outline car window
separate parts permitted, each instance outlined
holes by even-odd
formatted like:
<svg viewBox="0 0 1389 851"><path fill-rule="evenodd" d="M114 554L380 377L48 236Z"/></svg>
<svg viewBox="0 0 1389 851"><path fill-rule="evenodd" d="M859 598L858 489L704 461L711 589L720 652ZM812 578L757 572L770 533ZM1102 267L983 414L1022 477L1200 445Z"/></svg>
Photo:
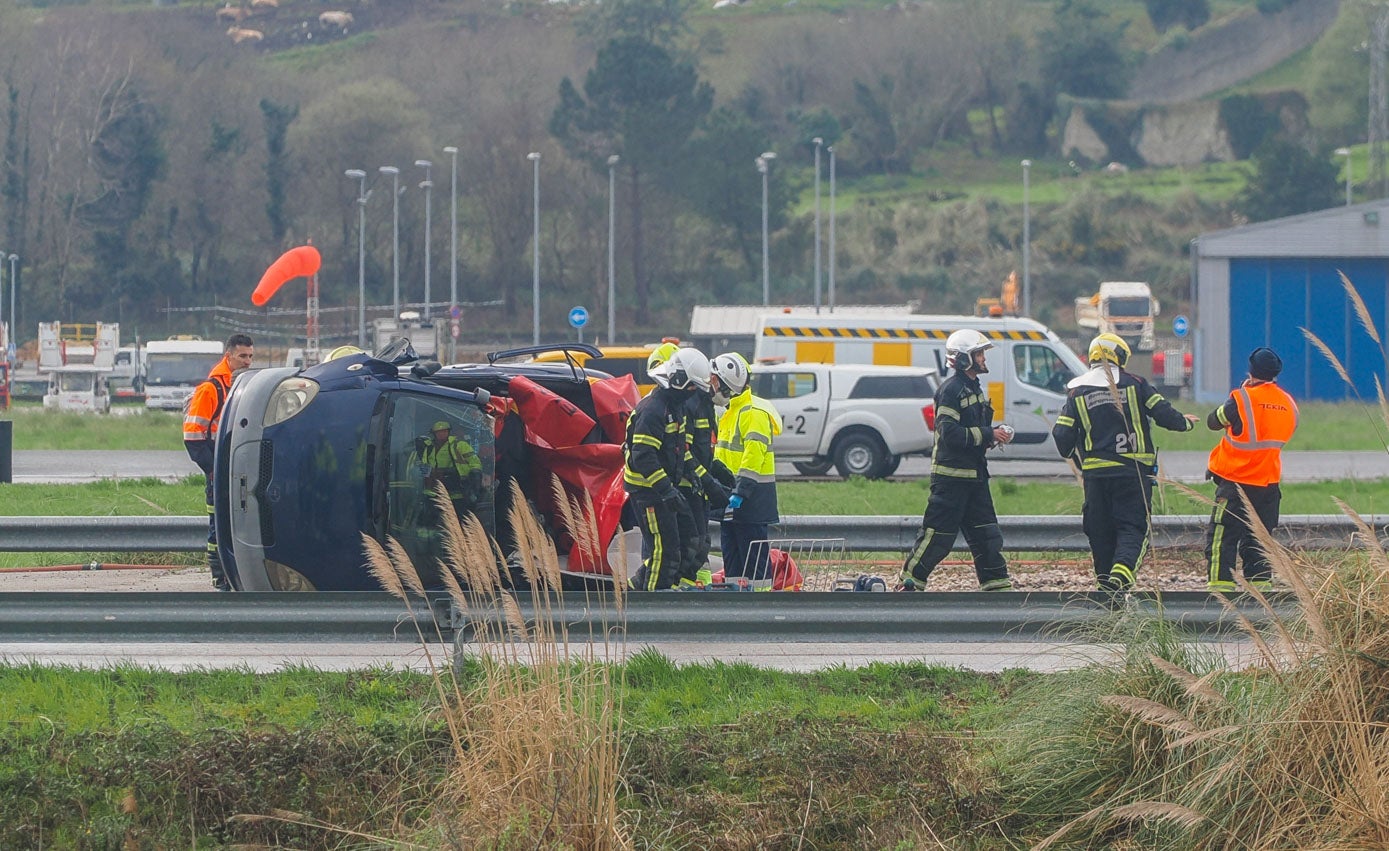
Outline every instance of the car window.
<svg viewBox="0 0 1389 851"><path fill-rule="evenodd" d="M925 373L920 375L863 376L856 382L847 398L853 399L929 399L934 397L935 385L931 377Z"/></svg>
<svg viewBox="0 0 1389 851"><path fill-rule="evenodd" d="M601 370L615 377L626 375L632 375L638 384L650 383L646 370L646 359L642 358L606 357L593 361L589 364L590 368Z"/></svg>
<svg viewBox="0 0 1389 851"><path fill-rule="evenodd" d="M467 443L477 454L482 466L482 480L490 491L494 476L495 455L492 431L489 423L475 406L459 401L405 393L393 394L387 441L389 491L387 509L389 534L398 540L419 570L431 569L438 559L449 561L439 529L440 516L424 481L428 472L421 455L432 438L432 426L441 420L450 423L450 436ZM491 514L480 514L479 519L493 533Z"/></svg>
<svg viewBox="0 0 1389 851"><path fill-rule="evenodd" d="M1068 382L1077 375L1050 347L1035 345L1015 344L1013 350L1015 370L1018 378L1025 384L1059 393L1064 393Z"/></svg>
<svg viewBox="0 0 1389 851"><path fill-rule="evenodd" d="M754 394L768 400L797 398L815 393L817 388L817 378L814 372L787 372L761 373L754 371L752 378Z"/></svg>

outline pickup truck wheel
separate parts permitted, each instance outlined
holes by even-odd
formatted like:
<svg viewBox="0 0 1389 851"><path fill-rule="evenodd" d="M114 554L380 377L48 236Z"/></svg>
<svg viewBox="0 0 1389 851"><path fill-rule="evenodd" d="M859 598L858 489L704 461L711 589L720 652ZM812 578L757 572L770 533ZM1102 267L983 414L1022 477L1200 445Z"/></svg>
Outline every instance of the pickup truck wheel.
<svg viewBox="0 0 1389 851"><path fill-rule="evenodd" d="M856 475L871 479L881 478L883 469L888 460L889 455L880 438L873 432L854 432L840 438L835 451L835 465L840 475L846 478Z"/></svg>
<svg viewBox="0 0 1389 851"><path fill-rule="evenodd" d="M893 475L899 467L903 457L902 455L891 455L884 465L880 475L887 477Z"/></svg>
<svg viewBox="0 0 1389 851"><path fill-rule="evenodd" d="M801 462L793 462L792 465L800 474L808 476L824 476L834 464L831 460L826 459L821 461Z"/></svg>

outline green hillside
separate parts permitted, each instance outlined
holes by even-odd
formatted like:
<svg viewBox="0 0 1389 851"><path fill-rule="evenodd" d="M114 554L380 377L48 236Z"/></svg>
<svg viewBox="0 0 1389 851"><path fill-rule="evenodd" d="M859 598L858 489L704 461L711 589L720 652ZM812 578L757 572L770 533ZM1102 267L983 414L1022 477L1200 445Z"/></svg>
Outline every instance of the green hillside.
<svg viewBox="0 0 1389 851"><path fill-rule="evenodd" d="M267 265L286 248L311 240L324 255L319 280L325 342L356 340L359 182L343 176L349 168L369 173L362 258L371 315L389 313L397 283L403 305L423 301L427 264L434 312L449 302L453 147L457 147L458 299L465 303L464 340L478 344L529 339L535 190L540 194L539 256L544 334L568 335L564 314L575 303L606 315L609 154L621 156L613 170L619 337L636 341L683 328L693 303L751 303L761 300L761 179L754 162L764 150L778 154L768 172L769 274L774 302L809 302L815 290L815 144L821 138L821 245L827 248L830 146L835 156L835 280L838 303L919 301L928 310L967 311L1022 262L1022 158L1029 158L1030 252L1036 314L1064 328L1072 300L1102 279L1150 279L1165 304L1179 309L1186 292L1190 238L1247 220L1242 194L1254 164L1223 162L1106 172L1106 162L1061 154L1063 127L1073 105L1121 95L1147 54L1280 5L1279 1L971 0L886 5L866 0L754 0L724 8L672 0L597 5L529 2L343 3L262 0L257 4L0 4L0 50L8 58L0 120L0 244L18 256L18 338L43 319L120 321L127 338L249 329L271 344L302 336L303 287L290 286L262 312L247 297ZM1348 7L1318 44L1214 97L1242 104L1241 144L1287 131L1324 159L1332 146L1364 141L1365 57L1340 51L1363 31L1363 11ZM1309 105L1305 124L1285 127L1252 97L1291 90ZM1148 11L1175 5L1209 10L1202 27L1154 26ZM425 258L425 170L416 160L431 160L430 255ZM400 168L398 212L392 203L386 164ZM1350 168L1364 179L1363 144Z"/></svg>

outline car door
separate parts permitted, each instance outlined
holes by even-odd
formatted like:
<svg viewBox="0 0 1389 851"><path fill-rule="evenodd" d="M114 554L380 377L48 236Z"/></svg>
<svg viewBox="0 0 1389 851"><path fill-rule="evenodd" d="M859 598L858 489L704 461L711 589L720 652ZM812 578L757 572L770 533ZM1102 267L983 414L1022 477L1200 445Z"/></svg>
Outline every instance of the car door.
<svg viewBox="0 0 1389 851"><path fill-rule="evenodd" d="M1051 342L1012 342L1011 374L1007 390L1007 403L1001 418L1015 429L1014 442L1003 450L1007 457L1052 459L1058 457L1051 436L1051 429L1066 399L1066 384L1079 373L1054 348Z"/></svg>
<svg viewBox="0 0 1389 851"><path fill-rule="evenodd" d="M826 421L830 389L827 373L823 370L790 368L785 370L753 372L754 393L773 404L783 418L783 432L774 439L773 451L780 457L808 457L816 454Z"/></svg>

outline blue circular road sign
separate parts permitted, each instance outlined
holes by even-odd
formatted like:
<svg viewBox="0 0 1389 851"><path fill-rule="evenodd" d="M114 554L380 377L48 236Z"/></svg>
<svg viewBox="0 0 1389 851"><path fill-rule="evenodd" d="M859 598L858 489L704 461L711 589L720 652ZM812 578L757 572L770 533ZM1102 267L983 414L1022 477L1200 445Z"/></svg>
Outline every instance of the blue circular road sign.
<svg viewBox="0 0 1389 851"><path fill-rule="evenodd" d="M1176 337L1181 338L1186 337L1189 331L1189 319L1184 315L1177 315L1172 322L1172 330Z"/></svg>
<svg viewBox="0 0 1389 851"><path fill-rule="evenodd" d="M568 314L568 321L571 326L577 329L582 328L589 322L589 312L584 306L576 306L571 308Z"/></svg>

